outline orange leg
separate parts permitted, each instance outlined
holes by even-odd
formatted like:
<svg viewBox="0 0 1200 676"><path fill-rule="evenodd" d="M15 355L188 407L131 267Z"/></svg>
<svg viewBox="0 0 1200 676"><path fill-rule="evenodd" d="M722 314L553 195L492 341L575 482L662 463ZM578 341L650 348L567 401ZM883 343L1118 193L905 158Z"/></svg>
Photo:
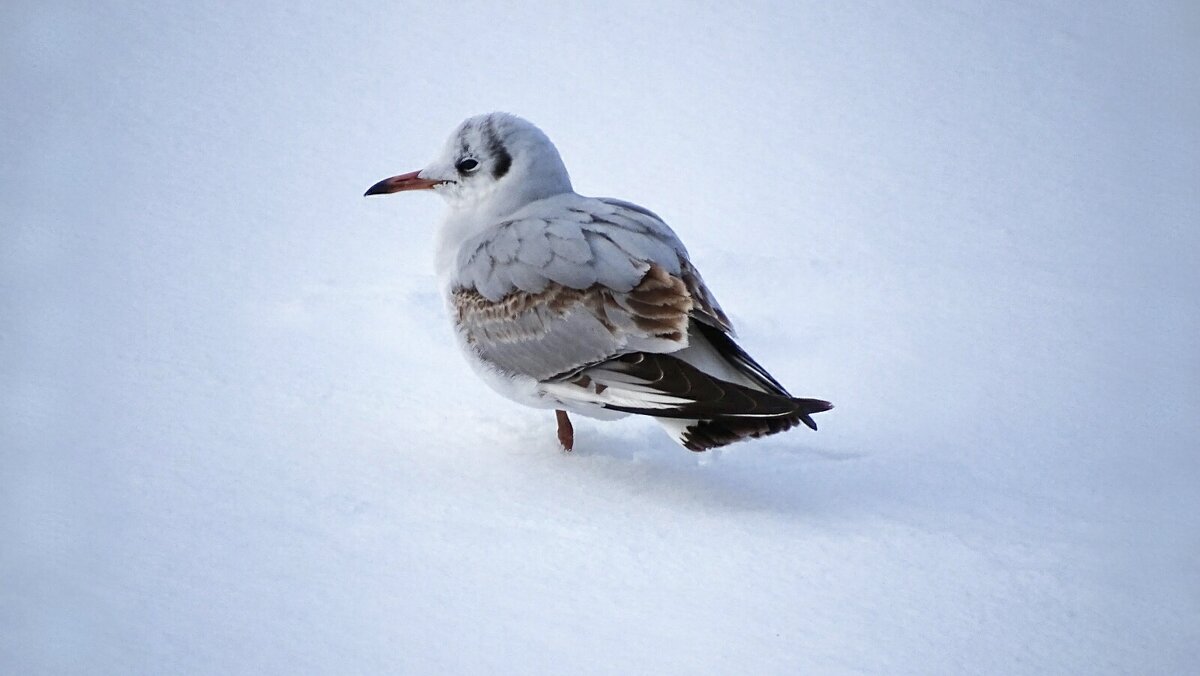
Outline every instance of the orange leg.
<svg viewBox="0 0 1200 676"><path fill-rule="evenodd" d="M565 410L556 410L557 428L557 434L558 440L563 449L568 452L572 451L574 438L573 427Z"/></svg>

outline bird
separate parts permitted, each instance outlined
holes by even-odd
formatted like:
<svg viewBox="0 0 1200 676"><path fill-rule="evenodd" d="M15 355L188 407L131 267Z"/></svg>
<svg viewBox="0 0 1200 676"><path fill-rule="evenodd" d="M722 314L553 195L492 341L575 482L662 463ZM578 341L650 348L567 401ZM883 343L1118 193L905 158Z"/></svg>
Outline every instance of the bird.
<svg viewBox="0 0 1200 676"><path fill-rule="evenodd" d="M606 420L633 414L653 418L682 447L697 452L789 430L801 423L816 431L812 415L833 408L827 400L794 397L735 341L734 326L704 281L676 233L655 212L621 199L585 197L575 192L559 151L542 130L519 116L498 111L465 119L451 134L438 157L422 169L384 179L371 186L363 196L428 190L442 197L449 207L436 235L435 268L458 344L476 373L499 394L527 406L555 410L558 444L568 452L574 447L574 429L568 413Z"/></svg>

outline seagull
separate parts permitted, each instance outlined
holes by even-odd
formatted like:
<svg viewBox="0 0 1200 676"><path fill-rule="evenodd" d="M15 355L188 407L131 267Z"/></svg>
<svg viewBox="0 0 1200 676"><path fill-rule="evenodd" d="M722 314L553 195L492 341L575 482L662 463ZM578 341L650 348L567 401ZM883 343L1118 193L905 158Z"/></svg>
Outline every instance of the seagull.
<svg viewBox="0 0 1200 676"><path fill-rule="evenodd" d="M574 430L567 412L605 420L632 414L652 417L682 446L695 452L781 432L801 423L816 431L811 415L833 408L826 400L794 397L736 343L732 323L704 282L678 237L654 212L627 201L577 195L557 148L539 128L518 116L499 112L468 118L453 131L440 156L425 168L382 180L366 190L365 196L427 189L443 197L449 208L437 233L435 266L460 347L477 374L501 395L528 406L555 410L558 442L568 452L574 447Z"/></svg>

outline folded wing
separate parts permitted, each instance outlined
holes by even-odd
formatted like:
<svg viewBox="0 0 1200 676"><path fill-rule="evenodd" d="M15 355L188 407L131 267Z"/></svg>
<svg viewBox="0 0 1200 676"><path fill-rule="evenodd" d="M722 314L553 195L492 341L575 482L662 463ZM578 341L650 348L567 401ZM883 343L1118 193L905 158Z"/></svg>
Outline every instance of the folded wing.
<svg viewBox="0 0 1200 676"><path fill-rule="evenodd" d="M451 299L458 330L480 359L500 373L535 378L545 394L575 410L597 407L654 416L673 431L680 443L696 451L748 437L769 434L803 423L816 429L809 414L831 408L826 401L794 398L733 341L732 325L688 259L684 248L672 231L653 214L628 203L575 197L575 202L547 200L482 234L462 249Z"/></svg>

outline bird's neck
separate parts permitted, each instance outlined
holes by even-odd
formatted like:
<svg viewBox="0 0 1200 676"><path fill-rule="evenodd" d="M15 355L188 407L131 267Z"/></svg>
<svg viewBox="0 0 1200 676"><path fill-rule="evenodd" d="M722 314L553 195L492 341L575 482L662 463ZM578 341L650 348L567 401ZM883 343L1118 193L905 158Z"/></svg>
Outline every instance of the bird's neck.
<svg viewBox="0 0 1200 676"><path fill-rule="evenodd" d="M435 249L435 271L442 286L447 290L453 281L453 275L459 250L465 242L485 230L489 221L473 217L474 210L458 208L449 210L437 231Z"/></svg>

